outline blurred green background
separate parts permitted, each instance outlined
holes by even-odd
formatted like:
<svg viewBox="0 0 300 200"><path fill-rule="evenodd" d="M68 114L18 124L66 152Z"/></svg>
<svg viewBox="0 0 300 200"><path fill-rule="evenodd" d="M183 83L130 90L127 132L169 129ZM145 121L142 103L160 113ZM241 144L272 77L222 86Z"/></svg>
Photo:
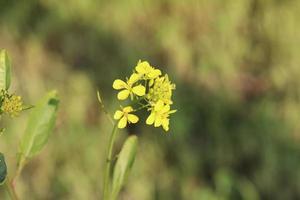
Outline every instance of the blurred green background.
<svg viewBox="0 0 300 200"><path fill-rule="evenodd" d="M100 89L107 107L112 112L117 108L116 93L111 86L114 79L128 75L139 59L146 60L168 74L177 87L174 96L174 106L178 111L171 119L171 126L168 135L162 130L153 128L141 123L121 132L116 149L117 152L127 134L138 134L139 140L138 155L128 182L121 194L121 200L164 200L185 199L190 200L241 199L245 200L270 199L300 199L300 55L300 0L247 0L243 1L229 0L225 1L213 0L134 0L120 1L66 0L34 0L28 1L0 0L0 48L7 49L13 63L13 91L22 95L27 104L33 104L50 89L57 89L61 100L56 128L46 148L27 165L17 183L17 191L21 199L70 199L75 200L100 199L103 176L104 153L111 125L99 108L95 90ZM24 130L29 111L14 120L4 119L1 125L6 127L6 133L0 137L0 151L5 152L10 174L14 173L18 142ZM0 187L0 199L7 199L5 189Z"/></svg>

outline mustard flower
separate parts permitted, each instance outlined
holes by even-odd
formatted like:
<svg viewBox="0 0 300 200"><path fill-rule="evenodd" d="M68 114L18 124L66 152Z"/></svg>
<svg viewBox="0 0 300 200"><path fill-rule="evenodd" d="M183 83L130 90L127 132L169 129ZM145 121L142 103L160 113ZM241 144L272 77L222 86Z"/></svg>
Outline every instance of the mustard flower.
<svg viewBox="0 0 300 200"><path fill-rule="evenodd" d="M117 90L121 90L118 94L118 96L117 96L119 100L123 100L127 99L130 94L131 98L132 100L134 95L141 96L145 95L146 89L142 84L137 84L139 85L135 86L134 85L140 78L139 74L133 73L127 81L125 82L119 79L116 79L113 84L113 88Z"/></svg>
<svg viewBox="0 0 300 200"><path fill-rule="evenodd" d="M158 69L153 68L155 67L150 66L150 64L146 61L139 61L136 67L135 68L135 69L139 75L141 75L144 79L148 80L148 79L152 80L156 78L161 75L161 71Z"/></svg>
<svg viewBox="0 0 300 200"><path fill-rule="evenodd" d="M15 117L15 116L19 115L19 114L23 109L23 104L22 99L21 97L16 95L11 95L13 96L5 96L3 100L1 108L2 112L3 112L10 115L11 117Z"/></svg>
<svg viewBox="0 0 300 200"><path fill-rule="evenodd" d="M170 105L168 104L163 104L165 103L161 100L159 100L154 106L151 110L151 114L149 116L146 121L146 124L151 125L154 123L154 126L157 127L162 126L165 131L168 131L169 129L169 115L176 112L176 110L170 110Z"/></svg>
<svg viewBox="0 0 300 200"><path fill-rule="evenodd" d="M154 124L154 127L158 127L162 126L165 131L169 131L169 116L177 110L171 110L170 104L171 106L173 104L172 97L173 90L175 89L175 85L169 79L168 74L162 75L160 70L153 67L146 61L139 61L135 67L133 73L130 77L126 82L119 79L115 80L113 84L113 89L120 90L117 96L119 100L126 100L130 95L132 101L130 105L135 106L140 106L135 109L140 110L144 109L151 112L146 121L146 124L150 125ZM114 118L119 121L117 127L122 128L126 127L127 123L137 123L139 119L136 115L130 113L134 111L131 106L126 106L122 111L118 109L115 113ZM137 98L133 101L134 97L140 97L142 98Z"/></svg>
<svg viewBox="0 0 300 200"><path fill-rule="evenodd" d="M136 123L140 120L139 119L136 115L130 113L134 111L132 107L130 106L128 106L124 108L123 107L122 111L118 110L115 112L114 117L115 120L119 120L118 124L118 128L120 128L121 129L126 127L127 123Z"/></svg>
<svg viewBox="0 0 300 200"><path fill-rule="evenodd" d="M169 78L167 74L165 76L159 77L154 80L153 86L150 87L147 95L147 99L153 104L157 103L159 100L163 101L163 103L167 104L171 104L174 102L171 100L172 94L172 92L175 88L175 84L172 84L169 80Z"/></svg>

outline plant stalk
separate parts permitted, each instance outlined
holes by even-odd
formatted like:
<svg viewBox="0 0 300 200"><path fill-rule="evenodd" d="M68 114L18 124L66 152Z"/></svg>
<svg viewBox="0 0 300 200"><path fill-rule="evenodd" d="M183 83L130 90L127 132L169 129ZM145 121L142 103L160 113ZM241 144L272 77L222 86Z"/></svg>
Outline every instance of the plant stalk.
<svg viewBox="0 0 300 200"><path fill-rule="evenodd" d="M14 185L15 185L17 179L20 175L23 168L25 164L26 158L25 160L25 156L24 158L22 154L21 156L22 156L18 164L16 173L15 174L11 181L11 184Z"/></svg>
<svg viewBox="0 0 300 200"><path fill-rule="evenodd" d="M9 195L11 199L12 200L19 200L19 199L16 193L14 186L10 180L8 178L5 182L5 185Z"/></svg>
<svg viewBox="0 0 300 200"><path fill-rule="evenodd" d="M118 130L117 125L117 123L115 123L112 131L110 135L109 141L109 145L108 147L106 160L105 169L104 179L103 192L103 200L109 200L109 197L110 183L111 185L110 180L111 164L112 160L112 153L115 140L117 131Z"/></svg>

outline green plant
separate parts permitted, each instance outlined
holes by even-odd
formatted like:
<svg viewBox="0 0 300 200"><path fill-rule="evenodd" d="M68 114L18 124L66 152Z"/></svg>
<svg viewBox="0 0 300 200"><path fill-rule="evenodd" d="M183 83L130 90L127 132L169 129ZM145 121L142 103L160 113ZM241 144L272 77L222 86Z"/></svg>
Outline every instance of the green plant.
<svg viewBox="0 0 300 200"><path fill-rule="evenodd" d="M167 74L163 76L160 70L153 67L146 61L139 61L131 76L124 81L117 78L113 83L113 88L119 91L117 96L118 100L123 101L129 99L126 106L120 105L120 109L116 111L113 117L118 123L114 122L108 112L106 111L99 92L97 94L101 106L113 125L113 129L110 138L107 153L103 191L103 200L112 200L117 199L119 193L131 169L136 155L137 143L137 136L129 136L126 140L118 157L112 173L112 152L118 129L123 129L129 124L135 124L140 120L136 113L141 110L145 110L150 113L145 123L149 126L153 124L156 128L162 126L165 131L169 131L169 118L171 114L176 112L176 110L171 110L172 100L172 92L175 88L175 85L170 82Z"/></svg>
<svg viewBox="0 0 300 200"><path fill-rule="evenodd" d="M160 70L153 67L146 61L143 62L139 61L132 75L125 81L118 79L113 82L113 89L120 90L117 96L119 100L123 102L128 99L125 106L120 105L120 109L115 111L113 118L110 116L104 105L99 92L97 94L101 107L107 115L113 126L108 145L104 177L103 194L103 200L113 200L118 198L119 193L126 181L134 162L136 156L138 141L137 136L131 135L126 139L118 156L113 156L113 149L118 130L124 128L130 124L135 124L140 121L137 112L143 110L149 112L149 116L145 122L148 125L154 125L154 127L161 127L167 132L169 129L169 118L171 114L176 112L176 110L171 110L172 100L172 92L175 88L175 85L169 81L168 75L163 76ZM19 143L19 155L17 159L17 169L13 177L7 177L7 164L6 166L4 155L0 152L0 184L5 183L11 199L17 200L18 196L15 189L16 181L27 162L41 151L47 142L55 124L58 105L57 91L51 91L42 98L33 108L31 113L24 133ZM8 57L6 51L2 50L0 54L0 85L1 89L0 98L0 114L7 114L13 117L18 116L22 111L33 107L24 105L21 97L14 94L9 93L9 89L11 77L11 65ZM116 163L111 162L116 158Z"/></svg>
<svg viewBox="0 0 300 200"><path fill-rule="evenodd" d="M51 91L42 98L34 107L28 121L27 127L23 136L20 141L19 150L18 162L17 170L13 178L7 177L7 169L4 156L1 152L0 155L0 184L5 183L7 187L9 194L12 199L18 199L15 189L16 180L21 173L22 170L25 165L32 157L40 152L47 142L50 134L54 127L58 105L58 100L56 91ZM1 108L0 113L2 117L3 114L7 114L13 117L18 116L21 111L31 108L33 106L24 106L21 97L14 94L10 94L8 90L10 85L11 75L11 64L7 54L5 50L0 50L0 87L1 91L0 98L0 104Z"/></svg>

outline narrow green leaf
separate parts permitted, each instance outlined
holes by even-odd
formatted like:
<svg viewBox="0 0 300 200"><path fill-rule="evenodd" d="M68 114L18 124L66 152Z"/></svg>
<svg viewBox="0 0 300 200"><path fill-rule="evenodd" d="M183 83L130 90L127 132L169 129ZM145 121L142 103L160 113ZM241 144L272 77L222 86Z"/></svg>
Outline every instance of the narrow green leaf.
<svg viewBox="0 0 300 200"><path fill-rule="evenodd" d="M114 169L112 183L112 188L111 199L117 199L119 193L126 180L134 162L136 155L137 146L138 142L137 136L132 136L128 137L124 144L120 153Z"/></svg>
<svg viewBox="0 0 300 200"><path fill-rule="evenodd" d="M49 136L53 129L55 124L57 108L58 106L58 100L56 91L50 91L47 95L43 97L33 109L29 119L25 133L21 140L19 148L20 152L19 163L24 161L24 160L33 156L36 154L44 147L48 140Z"/></svg>
<svg viewBox="0 0 300 200"><path fill-rule="evenodd" d="M0 50L0 90L5 90L9 89L11 81L11 63L6 51L7 50Z"/></svg>
<svg viewBox="0 0 300 200"><path fill-rule="evenodd" d="M7 169L4 156L0 151L0 185L5 181L7 174Z"/></svg>

